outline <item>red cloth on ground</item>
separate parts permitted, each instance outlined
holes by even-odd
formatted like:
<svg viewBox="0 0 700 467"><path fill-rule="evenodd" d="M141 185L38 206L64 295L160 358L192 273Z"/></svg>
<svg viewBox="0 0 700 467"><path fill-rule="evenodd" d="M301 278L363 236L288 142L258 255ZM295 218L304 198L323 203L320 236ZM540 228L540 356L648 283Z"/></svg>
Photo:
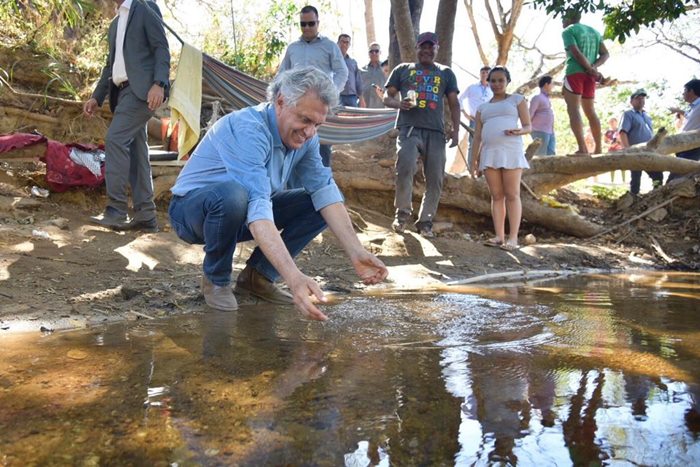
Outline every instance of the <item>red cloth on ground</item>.
<svg viewBox="0 0 700 467"><path fill-rule="evenodd" d="M93 187L101 185L104 181L104 164L102 167L101 174L98 178L87 168L72 161L69 155L72 147L85 151L93 151L99 148L94 145L84 145L75 143L71 144L63 144L57 141L49 140L47 146L46 154L41 160L46 163L46 180L51 190L55 192L63 192L72 187L80 186Z"/></svg>
<svg viewBox="0 0 700 467"><path fill-rule="evenodd" d="M32 133L16 133L7 135L0 135L0 153L7 152L47 141L47 148L45 154L40 160L46 164L46 179L50 189L55 192L63 192L72 187L84 186L89 187L95 187L104 183L104 164L102 167L101 174L98 178L87 168L72 161L69 155L72 147L85 151L91 151L104 148L101 146L80 144L76 143L64 144L53 140L49 140L43 135Z"/></svg>
<svg viewBox="0 0 700 467"><path fill-rule="evenodd" d="M0 153L8 152L12 150L18 149L44 142L47 140L45 136L39 134L23 133L13 133L15 134L4 135L0 135Z"/></svg>

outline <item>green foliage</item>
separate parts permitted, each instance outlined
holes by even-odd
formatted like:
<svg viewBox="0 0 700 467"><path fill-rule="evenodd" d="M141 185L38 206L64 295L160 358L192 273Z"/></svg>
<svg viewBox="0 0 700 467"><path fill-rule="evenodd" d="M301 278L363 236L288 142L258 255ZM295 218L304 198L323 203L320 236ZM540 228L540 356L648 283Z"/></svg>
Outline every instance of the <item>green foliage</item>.
<svg viewBox="0 0 700 467"><path fill-rule="evenodd" d="M84 21L95 9L94 3L88 0L7 0L0 3L0 17L4 29L6 24L9 30L17 34L37 34L37 29L66 28L75 28L81 25Z"/></svg>
<svg viewBox="0 0 700 467"><path fill-rule="evenodd" d="M6 50L5 57L21 57L29 51L40 65L36 67L35 71L46 76L42 91L46 93L56 94L78 100L89 92L89 88L98 74L107 51L105 37L108 19L101 16L93 0L10 0L0 2L0 23L4 24L0 31L0 48ZM7 72L15 80L24 80L28 76L14 76L13 69L14 65L8 65ZM29 82L35 82L36 78L30 78Z"/></svg>
<svg viewBox="0 0 700 467"><path fill-rule="evenodd" d="M274 76L280 56L286 48L288 33L298 20L298 14L301 7L298 3L292 0L273 0L270 6L262 11L251 12L246 9L240 14L236 14L235 35L235 42L231 31L230 14L226 11L212 12L210 23L204 36L202 50L209 54L238 69L261 79L266 80Z"/></svg>
<svg viewBox="0 0 700 467"><path fill-rule="evenodd" d="M231 64L242 71L264 79L272 77L275 73L279 57L287 47L286 33L296 22L298 18L299 7L292 0L275 0L263 19L257 25L254 32L233 54L230 48L221 60Z"/></svg>
<svg viewBox="0 0 700 467"><path fill-rule="evenodd" d="M610 202L616 201L628 191L626 187L609 187L598 185L594 185L590 187L590 189L596 198Z"/></svg>
<svg viewBox="0 0 700 467"><path fill-rule="evenodd" d="M616 39L623 44L633 31L637 34L641 26L653 26L658 22L662 23L673 20L686 13L689 7L700 5L700 0L642 0L608 3L601 0L533 0L533 5L540 8L544 8L546 12L555 16L564 16L569 12L577 11L583 13L598 11L604 12L605 32L605 37L609 39Z"/></svg>
<svg viewBox="0 0 700 467"><path fill-rule="evenodd" d="M71 78L75 76L75 69L67 70L61 63L53 62L41 71L50 79L48 80L43 91L48 94L50 89L56 88L61 94L69 96L76 100L80 100L80 92L77 86ZM80 82L80 80L76 78L75 82Z"/></svg>
<svg viewBox="0 0 700 467"><path fill-rule="evenodd" d="M275 75L280 58L287 46L289 40L295 40L300 34L298 23L300 8L310 3L305 0L267 0L255 5L248 5L244 3L236 4L240 6L235 12L235 26L231 24L231 13L228 8L211 9L209 23L203 37L202 50L220 60L262 80L269 80ZM335 13L328 0L320 0L313 3L320 12L323 18L331 18ZM235 40L233 32L231 27L235 27ZM329 22L324 22L326 28Z"/></svg>

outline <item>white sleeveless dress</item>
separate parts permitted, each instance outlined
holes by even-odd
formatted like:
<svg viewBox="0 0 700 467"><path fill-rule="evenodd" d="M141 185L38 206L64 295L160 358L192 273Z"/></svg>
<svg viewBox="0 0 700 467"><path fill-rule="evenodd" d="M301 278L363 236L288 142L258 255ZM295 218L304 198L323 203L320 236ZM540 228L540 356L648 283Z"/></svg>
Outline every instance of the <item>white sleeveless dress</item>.
<svg viewBox="0 0 700 467"><path fill-rule="evenodd" d="M477 110L481 113L482 129L482 147L480 157L479 170L487 168L503 169L530 168L525 157L522 136L508 136L503 132L508 129L519 128L519 116L517 107L525 98L518 94L512 94L502 101L482 103Z"/></svg>

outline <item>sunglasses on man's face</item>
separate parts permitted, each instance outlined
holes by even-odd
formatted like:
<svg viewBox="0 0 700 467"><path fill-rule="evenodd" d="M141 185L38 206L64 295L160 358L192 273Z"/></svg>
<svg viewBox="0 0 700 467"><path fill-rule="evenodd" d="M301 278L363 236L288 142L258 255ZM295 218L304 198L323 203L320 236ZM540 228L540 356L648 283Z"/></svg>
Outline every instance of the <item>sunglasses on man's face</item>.
<svg viewBox="0 0 700 467"><path fill-rule="evenodd" d="M381 52L378 50L369 50L369 53L374 54L378 54Z"/></svg>
<svg viewBox="0 0 700 467"><path fill-rule="evenodd" d="M315 27L317 23L317 21L302 21L299 23L302 28L307 27Z"/></svg>

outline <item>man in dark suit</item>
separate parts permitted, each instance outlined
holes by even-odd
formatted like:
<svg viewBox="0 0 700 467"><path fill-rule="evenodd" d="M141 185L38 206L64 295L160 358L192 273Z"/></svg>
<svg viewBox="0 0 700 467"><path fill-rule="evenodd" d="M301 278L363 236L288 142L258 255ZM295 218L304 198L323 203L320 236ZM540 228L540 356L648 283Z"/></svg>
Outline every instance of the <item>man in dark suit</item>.
<svg viewBox="0 0 700 467"><path fill-rule="evenodd" d="M148 151L146 124L156 110L166 99L169 87L170 53L159 9L154 1L148 0L114 0L117 4L117 15L110 25L108 35L109 53L99 81L91 97L83 106L84 114L91 117L109 94L113 118L105 139L106 160L105 177L108 200L106 208L102 214L90 218L94 222L118 230L140 229L147 231L157 231L156 210L153 198L153 186ZM127 188L128 183L131 187L133 216L129 219Z"/></svg>

